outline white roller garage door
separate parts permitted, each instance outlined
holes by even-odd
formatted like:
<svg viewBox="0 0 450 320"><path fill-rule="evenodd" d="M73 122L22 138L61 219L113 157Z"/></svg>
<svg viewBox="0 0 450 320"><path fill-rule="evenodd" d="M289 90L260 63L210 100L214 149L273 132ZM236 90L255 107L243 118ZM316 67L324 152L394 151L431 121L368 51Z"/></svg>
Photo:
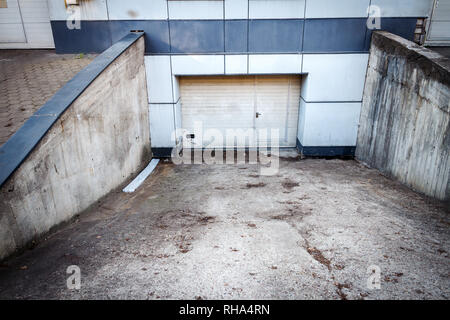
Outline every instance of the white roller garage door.
<svg viewBox="0 0 450 320"><path fill-rule="evenodd" d="M193 147L257 147L270 142L272 146L289 147L295 147L296 143L298 114L300 91L300 76L291 75L275 76L264 76L230 76L196 77L181 77L179 80L181 96L182 127L189 133L195 134L195 127L201 123L203 130L203 138L199 137L198 133L191 139ZM231 129L247 133L250 137L245 140L241 139L229 140L231 135L226 132ZM279 138L270 140L272 129L278 130ZM220 138L213 139L212 135Z"/></svg>

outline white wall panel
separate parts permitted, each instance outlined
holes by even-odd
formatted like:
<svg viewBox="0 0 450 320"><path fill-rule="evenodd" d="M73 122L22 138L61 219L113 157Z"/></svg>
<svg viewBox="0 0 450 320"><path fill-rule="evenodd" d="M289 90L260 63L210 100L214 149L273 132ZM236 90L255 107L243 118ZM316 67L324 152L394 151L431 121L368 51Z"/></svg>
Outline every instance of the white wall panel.
<svg viewBox="0 0 450 320"><path fill-rule="evenodd" d="M15 23L15 24L20 23L22 23L19 9L17 0L7 0L7 8L1 8L0 11L0 24Z"/></svg>
<svg viewBox="0 0 450 320"><path fill-rule="evenodd" d="M89 1L82 1L80 6L81 10L81 16L82 20L108 20L108 15L106 3L106 0L93 0Z"/></svg>
<svg viewBox="0 0 450 320"><path fill-rule="evenodd" d="M172 71L174 75L205 75L224 74L224 55L184 55L182 56L172 56Z"/></svg>
<svg viewBox="0 0 450 320"><path fill-rule="evenodd" d="M169 9L169 18L172 19L223 19L223 1L203 1L168 1Z"/></svg>
<svg viewBox="0 0 450 320"><path fill-rule="evenodd" d="M65 6L64 1L54 0L47 0L49 9L50 17L51 20L66 20L68 15Z"/></svg>
<svg viewBox="0 0 450 320"><path fill-rule="evenodd" d="M299 109L298 116L298 126L297 137L300 142L303 146L304 141L303 137L305 128L306 110L306 102L305 104L304 100L300 99Z"/></svg>
<svg viewBox="0 0 450 320"><path fill-rule="evenodd" d="M26 43L26 40L22 23L8 23L6 24L0 24L0 44L3 43Z"/></svg>
<svg viewBox="0 0 450 320"><path fill-rule="evenodd" d="M305 0L249 0L249 19L257 19L298 18L304 18Z"/></svg>
<svg viewBox="0 0 450 320"><path fill-rule="evenodd" d="M50 48L54 47L53 35L50 23L49 10L47 3L47 0L19 0L19 3L25 31L28 46L32 48L34 47L41 48Z"/></svg>
<svg viewBox="0 0 450 320"><path fill-rule="evenodd" d="M108 20L108 15L107 11L106 0L93 0L89 1L81 1L79 6L81 20ZM66 9L65 4L63 0L48 0L48 4L50 13L50 20L66 20L70 14Z"/></svg>
<svg viewBox="0 0 450 320"><path fill-rule="evenodd" d="M440 42L448 44L450 41L450 0L441 0L436 2L429 28L427 38L428 41Z"/></svg>
<svg viewBox="0 0 450 320"><path fill-rule="evenodd" d="M308 103L302 102L299 118L299 139L303 146L355 146L357 137L361 103Z"/></svg>
<svg viewBox="0 0 450 320"><path fill-rule="evenodd" d="M179 83L179 78L176 76L172 75L172 84L173 96L174 102L180 101L179 100L180 96Z"/></svg>
<svg viewBox="0 0 450 320"><path fill-rule="evenodd" d="M24 26L27 37L28 44L32 47L45 48L54 48L54 43L52 31L51 26L49 22L45 23L25 23Z"/></svg>
<svg viewBox="0 0 450 320"><path fill-rule="evenodd" d="M11 43L25 43L26 39L23 26L20 12L17 0L7 0L7 8L0 8L0 44L3 43L3 45L8 45Z"/></svg>
<svg viewBox="0 0 450 320"><path fill-rule="evenodd" d="M50 19L49 16L49 9L47 4L47 0L19 0L20 6L23 22L26 23L48 23Z"/></svg>
<svg viewBox="0 0 450 320"><path fill-rule="evenodd" d="M225 0L225 19L247 19L248 17L248 1L242 0Z"/></svg>
<svg viewBox="0 0 450 320"><path fill-rule="evenodd" d="M368 17L368 11L367 11L370 1L371 0L338 0L340 1L332 0L315 0L311 1L306 1L306 11L305 18L337 18L360 17Z"/></svg>
<svg viewBox="0 0 450 320"><path fill-rule="evenodd" d="M45 48L54 48L53 36L50 23L49 12L47 4L47 0L7 0L8 8L0 8L0 48L14 49Z"/></svg>
<svg viewBox="0 0 450 320"><path fill-rule="evenodd" d="M109 16L110 20L140 20L144 19L148 20L155 19L165 20L168 16L167 11L167 5L166 0L126 0L128 1L120 0L109 0L107 1Z"/></svg>
<svg viewBox="0 0 450 320"><path fill-rule="evenodd" d="M435 8L433 14L433 21L449 21L450 19L450 0L436 0L436 3Z"/></svg>
<svg viewBox="0 0 450 320"><path fill-rule="evenodd" d="M164 103L173 102L172 85L172 78L170 60L170 56L145 56L145 64L146 68L147 84L148 96L149 102L156 103Z"/></svg>
<svg viewBox="0 0 450 320"><path fill-rule="evenodd" d="M154 148L172 147L175 146L175 142L172 138L172 134L174 131L175 122L174 121L174 108L173 104L149 104L149 113L150 131L151 147Z"/></svg>
<svg viewBox="0 0 450 320"><path fill-rule="evenodd" d="M177 143L180 143L182 139L182 130L181 132L182 126L182 120L181 105L181 101L178 101L174 106L174 110L175 114L174 117L175 121L175 125L177 132L176 137L177 135Z"/></svg>
<svg viewBox="0 0 450 320"><path fill-rule="evenodd" d="M225 58L225 73L228 74L246 74L247 72L247 62L248 58L247 55L226 55Z"/></svg>
<svg viewBox="0 0 450 320"><path fill-rule="evenodd" d="M249 74L297 74L301 73L302 55L300 54L257 54L255 55L249 55Z"/></svg>
<svg viewBox="0 0 450 320"><path fill-rule="evenodd" d="M436 41L445 41L448 43L450 40L450 20L448 21L433 21L429 31L429 40Z"/></svg>
<svg viewBox="0 0 450 320"><path fill-rule="evenodd" d="M368 54L303 54L303 73L309 73L303 79L301 94L304 99L308 102L315 101L361 101L362 97L368 60Z"/></svg>
<svg viewBox="0 0 450 320"><path fill-rule="evenodd" d="M371 5L380 7L382 17L427 17L430 13L432 5L433 0L371 0Z"/></svg>

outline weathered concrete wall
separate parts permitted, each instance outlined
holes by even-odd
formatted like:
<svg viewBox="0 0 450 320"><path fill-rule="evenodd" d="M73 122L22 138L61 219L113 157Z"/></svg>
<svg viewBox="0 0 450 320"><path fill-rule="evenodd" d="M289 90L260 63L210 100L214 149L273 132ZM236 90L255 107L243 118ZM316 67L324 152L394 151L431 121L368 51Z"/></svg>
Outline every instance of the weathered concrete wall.
<svg viewBox="0 0 450 320"><path fill-rule="evenodd" d="M76 214L84 210L110 191L124 183L133 174L140 170L151 158L150 149L146 81L144 62L144 38L141 37L116 58L84 91L70 106L53 125L20 166L1 187L0 216L0 260L46 232L52 227L71 218Z"/></svg>
<svg viewBox="0 0 450 320"><path fill-rule="evenodd" d="M437 53L421 47L402 38L386 32L375 32L373 35L362 106L356 153L356 157L360 160L418 191L442 200L450 200L450 161L449 157L450 141L450 61Z"/></svg>

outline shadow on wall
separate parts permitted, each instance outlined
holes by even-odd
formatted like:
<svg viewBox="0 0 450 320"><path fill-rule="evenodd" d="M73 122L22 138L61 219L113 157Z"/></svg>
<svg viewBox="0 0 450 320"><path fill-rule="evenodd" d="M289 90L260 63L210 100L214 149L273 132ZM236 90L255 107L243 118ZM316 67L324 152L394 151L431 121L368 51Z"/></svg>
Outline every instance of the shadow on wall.
<svg viewBox="0 0 450 320"><path fill-rule="evenodd" d="M441 200L450 200L450 103L450 60L432 51L419 46L398 36L385 32L374 32L373 36L360 120L356 156L360 160L418 191Z"/></svg>

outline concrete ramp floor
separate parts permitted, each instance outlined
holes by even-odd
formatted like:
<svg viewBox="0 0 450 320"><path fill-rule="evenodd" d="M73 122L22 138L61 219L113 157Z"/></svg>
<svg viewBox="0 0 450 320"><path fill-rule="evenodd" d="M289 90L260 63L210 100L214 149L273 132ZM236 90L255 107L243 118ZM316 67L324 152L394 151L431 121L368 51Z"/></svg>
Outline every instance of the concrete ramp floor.
<svg viewBox="0 0 450 320"><path fill-rule="evenodd" d="M118 191L110 194L96 206L72 222L60 227L34 248L4 262L0 268L0 298L103 299L317 299L450 299L449 255L450 245L450 224L448 204L435 201L414 192L353 161L314 159L295 161L281 160L279 175L259 177L257 165L177 165L161 162L153 173L136 192L129 194ZM68 290L66 268L76 264L81 269L81 289ZM369 277L379 268L380 290L367 285Z"/></svg>

